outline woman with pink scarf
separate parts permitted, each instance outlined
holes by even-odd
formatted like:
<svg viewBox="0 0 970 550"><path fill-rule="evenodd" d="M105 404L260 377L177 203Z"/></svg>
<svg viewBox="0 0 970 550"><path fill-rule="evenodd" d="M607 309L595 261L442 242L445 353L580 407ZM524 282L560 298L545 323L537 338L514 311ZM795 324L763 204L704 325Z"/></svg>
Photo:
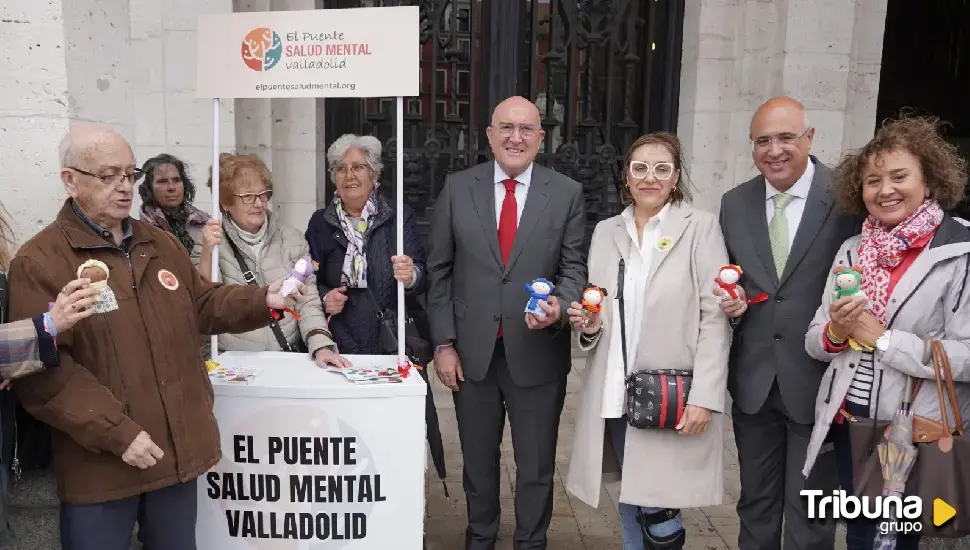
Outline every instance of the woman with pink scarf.
<svg viewBox="0 0 970 550"><path fill-rule="evenodd" d="M949 357L961 408L970 404L970 385L961 382L970 382L970 288L966 288L970 264L970 230L946 212L963 200L967 165L955 148L940 136L935 119L907 117L885 123L866 146L843 157L832 191L841 208L867 216L861 234L846 241L837 256L823 299L806 336L806 349L813 358L829 362L816 401L816 416L803 473L807 477L825 441L834 442L841 484L851 494L852 468L846 416L891 420L900 405L907 377L934 380L930 348L931 340L941 340ZM854 520L847 523L847 549L872 549L877 524L870 520ZM934 382L922 384L911 409L915 414L938 420L942 418ZM860 293L836 296L835 277L846 268L861 275ZM918 537L899 535L896 545L899 550L918 547ZM963 411L963 418L970 418L970 411Z"/></svg>

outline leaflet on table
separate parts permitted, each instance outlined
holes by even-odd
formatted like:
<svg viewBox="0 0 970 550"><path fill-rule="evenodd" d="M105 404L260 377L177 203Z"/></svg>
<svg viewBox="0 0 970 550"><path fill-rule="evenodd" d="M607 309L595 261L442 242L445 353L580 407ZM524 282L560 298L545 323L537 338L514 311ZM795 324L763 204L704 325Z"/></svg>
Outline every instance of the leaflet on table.
<svg viewBox="0 0 970 550"><path fill-rule="evenodd" d="M347 368L329 367L326 369L330 372L342 374L350 381L356 384L381 384L402 383L403 380L396 369L384 368Z"/></svg>
<svg viewBox="0 0 970 550"><path fill-rule="evenodd" d="M208 373L209 377L212 382L242 384L248 384L254 380L261 370L259 367L253 367L233 366L229 367L223 366L216 366L210 369Z"/></svg>

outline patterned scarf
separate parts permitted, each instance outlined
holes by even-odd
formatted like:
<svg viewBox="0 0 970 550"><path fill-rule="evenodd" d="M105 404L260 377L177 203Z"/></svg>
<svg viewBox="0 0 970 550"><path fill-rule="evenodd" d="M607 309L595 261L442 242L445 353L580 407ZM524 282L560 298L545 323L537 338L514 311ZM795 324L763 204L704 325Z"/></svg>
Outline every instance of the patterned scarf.
<svg viewBox="0 0 970 550"><path fill-rule="evenodd" d="M366 253L364 245L364 238L369 228L369 220L377 211L376 186L362 210L359 222L355 223L346 212L339 196L334 199L337 215L342 229L348 240L348 245L343 264L341 278L341 285L351 288L367 288L367 268Z"/></svg>
<svg viewBox="0 0 970 550"><path fill-rule="evenodd" d="M191 252L195 244L188 231L188 225L204 225L210 218L209 214L185 202L173 212L167 212L157 206L152 206L142 203L140 219L174 235L180 241L187 251Z"/></svg>
<svg viewBox="0 0 970 550"><path fill-rule="evenodd" d="M888 302L891 271L902 263L904 253L912 247L914 243L932 234L942 221L944 212L935 200L926 200L913 214L893 228L888 228L869 215L863 226L858 251L859 264L863 271L862 289L870 301L873 314L882 324L886 326L886 307Z"/></svg>

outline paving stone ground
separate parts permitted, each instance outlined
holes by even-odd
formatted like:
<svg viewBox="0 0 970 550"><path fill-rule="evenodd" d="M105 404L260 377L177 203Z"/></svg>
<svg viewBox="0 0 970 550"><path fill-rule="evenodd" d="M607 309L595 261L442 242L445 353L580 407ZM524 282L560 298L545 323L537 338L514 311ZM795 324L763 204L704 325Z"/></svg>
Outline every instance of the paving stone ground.
<svg viewBox="0 0 970 550"><path fill-rule="evenodd" d="M622 548L617 507L618 483L604 484L600 507L594 509L572 497L564 489L573 432L575 413L579 403L580 377L585 365L584 357L574 357L574 367L568 379L567 394L560 428L553 516L548 535L550 550L618 550ZM439 415L447 462L447 486L451 498L445 496L441 482L430 466L427 478L426 538L428 550L462 550L466 525L465 502L461 484L462 460L451 392L435 380L432 386ZM699 509L683 510L688 535L685 550L737 550L739 523L735 508L740 489L736 449L731 424L726 422L725 455L725 496L723 505ZM505 479L501 493L502 517L497 550L511 550L514 525L513 493L515 472L510 430L507 423L502 449L502 462ZM924 541L920 548L937 549L970 548L966 541ZM840 526L836 539L836 549L845 550L844 531Z"/></svg>

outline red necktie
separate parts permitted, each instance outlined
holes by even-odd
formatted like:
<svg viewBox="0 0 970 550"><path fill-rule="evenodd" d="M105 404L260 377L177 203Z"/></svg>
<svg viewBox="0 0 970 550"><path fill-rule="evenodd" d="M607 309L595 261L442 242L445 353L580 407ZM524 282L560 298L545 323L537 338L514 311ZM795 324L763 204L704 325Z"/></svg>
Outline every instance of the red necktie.
<svg viewBox="0 0 970 550"><path fill-rule="evenodd" d="M504 184L506 191L500 215L498 227L498 238L503 264L507 264L513 247L517 228L517 201L514 193L517 182L515 179L505 179L502 183ZM497 337L502 337L503 333L501 322L500 321Z"/></svg>

